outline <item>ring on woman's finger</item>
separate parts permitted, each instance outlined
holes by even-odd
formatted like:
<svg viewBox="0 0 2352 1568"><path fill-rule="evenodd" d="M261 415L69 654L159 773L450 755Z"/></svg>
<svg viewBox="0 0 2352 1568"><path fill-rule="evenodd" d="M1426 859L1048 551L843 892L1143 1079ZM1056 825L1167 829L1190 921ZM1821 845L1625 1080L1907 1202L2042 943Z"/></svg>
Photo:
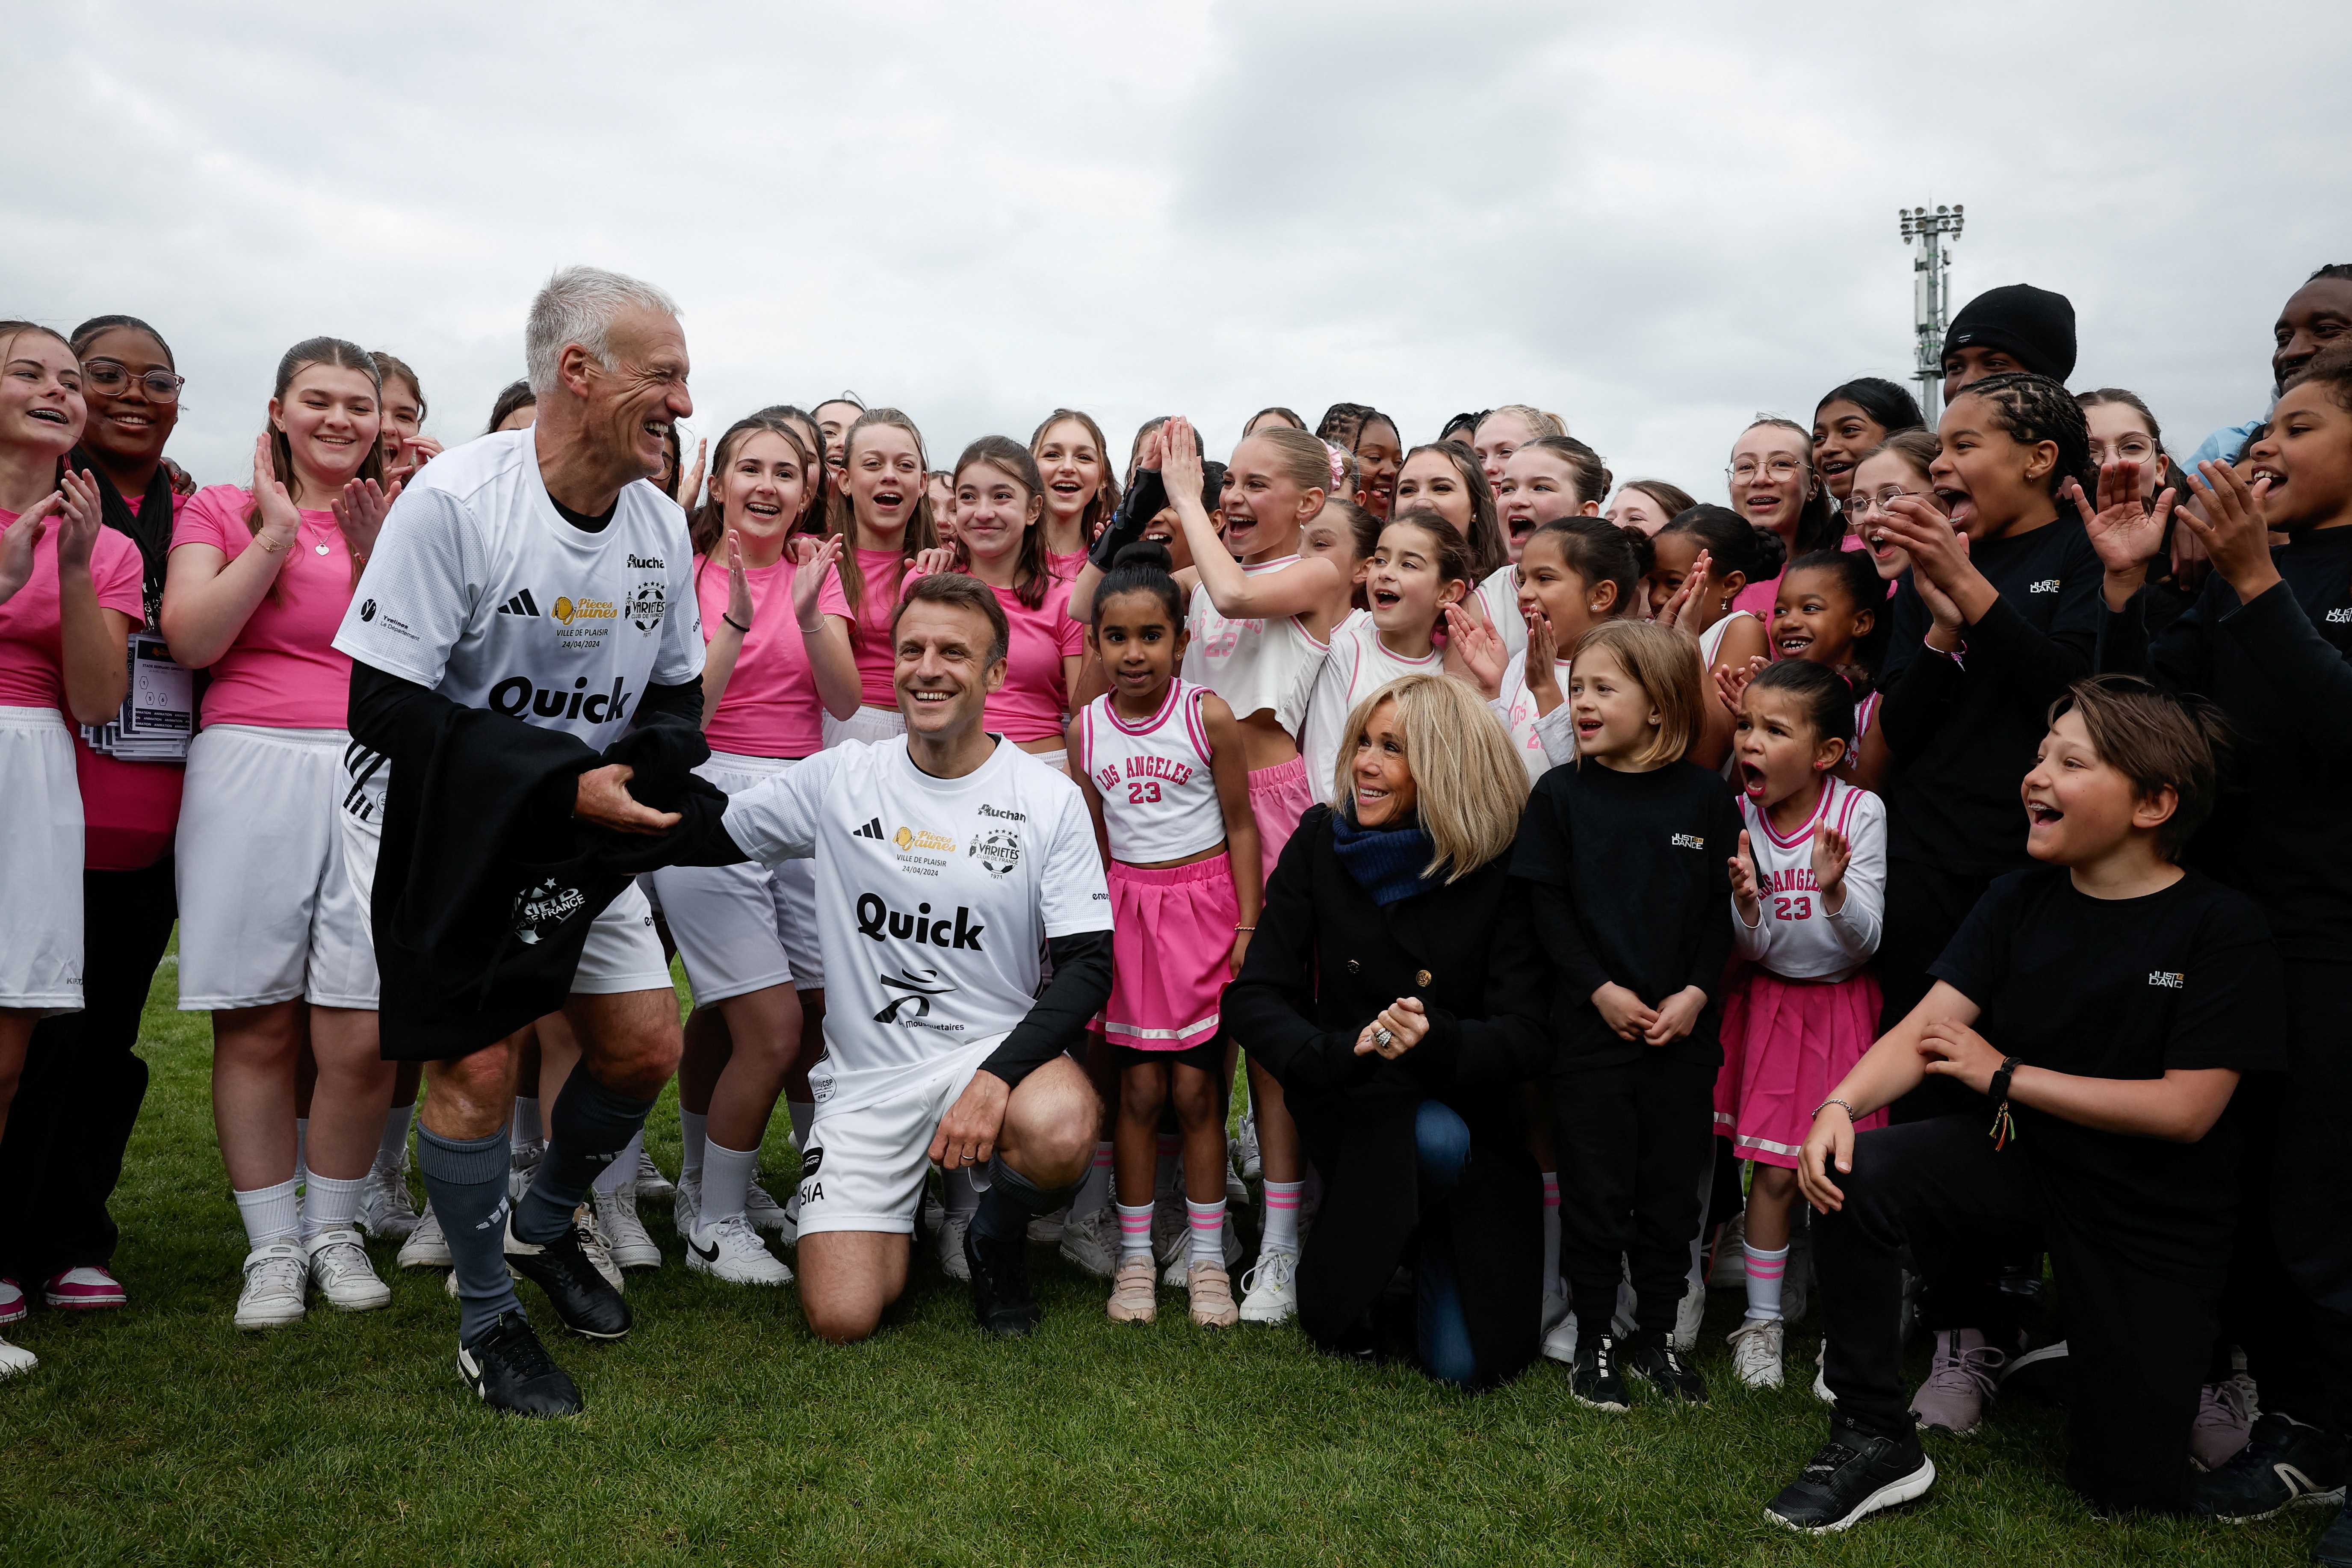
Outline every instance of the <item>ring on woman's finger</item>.
<svg viewBox="0 0 2352 1568"><path fill-rule="evenodd" d="M1385 1026L1376 1029L1373 1038L1375 1047L1384 1048L1393 1042L1394 1033Z"/></svg>

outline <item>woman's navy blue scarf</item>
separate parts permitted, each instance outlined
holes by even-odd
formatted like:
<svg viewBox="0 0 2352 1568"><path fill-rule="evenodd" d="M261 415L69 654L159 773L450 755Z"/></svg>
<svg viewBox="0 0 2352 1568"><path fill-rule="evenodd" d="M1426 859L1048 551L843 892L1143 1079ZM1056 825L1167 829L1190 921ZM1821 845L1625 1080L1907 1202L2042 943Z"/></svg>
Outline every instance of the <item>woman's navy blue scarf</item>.
<svg viewBox="0 0 2352 1568"><path fill-rule="evenodd" d="M1361 827L1344 813L1334 816L1335 850L1344 868L1383 908L1438 886L1444 873L1423 874L1435 851L1427 834L1415 820L1383 827Z"/></svg>

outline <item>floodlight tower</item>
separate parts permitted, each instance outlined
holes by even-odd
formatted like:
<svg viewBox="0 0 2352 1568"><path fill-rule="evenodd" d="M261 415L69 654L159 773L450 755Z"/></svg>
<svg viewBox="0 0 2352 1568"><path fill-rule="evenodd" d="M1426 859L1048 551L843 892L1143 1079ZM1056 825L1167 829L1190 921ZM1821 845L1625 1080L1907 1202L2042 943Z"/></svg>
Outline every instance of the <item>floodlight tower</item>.
<svg viewBox="0 0 2352 1568"><path fill-rule="evenodd" d="M1916 380L1920 384L1918 401L1931 430L1939 417L1942 378L1941 348L1947 329L1950 255L1948 245L1960 237L1964 208L1956 203L1948 207L1898 209L1901 235L1907 243L1918 246L1915 258Z"/></svg>

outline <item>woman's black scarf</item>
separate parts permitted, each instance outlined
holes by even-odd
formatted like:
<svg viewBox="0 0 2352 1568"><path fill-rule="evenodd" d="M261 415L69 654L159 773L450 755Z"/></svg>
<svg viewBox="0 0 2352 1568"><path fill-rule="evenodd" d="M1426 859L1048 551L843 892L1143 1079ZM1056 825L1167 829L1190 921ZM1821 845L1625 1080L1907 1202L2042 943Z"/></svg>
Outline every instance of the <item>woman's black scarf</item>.
<svg viewBox="0 0 2352 1568"><path fill-rule="evenodd" d="M160 608L173 525L173 492L169 468L159 462L135 514L85 447L76 447L68 459L73 468L93 478L100 492L103 523L130 538L139 549L142 563L143 600L147 628L160 632Z"/></svg>
<svg viewBox="0 0 2352 1568"><path fill-rule="evenodd" d="M1382 908L1438 886L1443 873L1426 870L1434 852L1429 835L1414 819L1386 827L1360 827L1344 810L1333 816L1334 848L1344 868Z"/></svg>

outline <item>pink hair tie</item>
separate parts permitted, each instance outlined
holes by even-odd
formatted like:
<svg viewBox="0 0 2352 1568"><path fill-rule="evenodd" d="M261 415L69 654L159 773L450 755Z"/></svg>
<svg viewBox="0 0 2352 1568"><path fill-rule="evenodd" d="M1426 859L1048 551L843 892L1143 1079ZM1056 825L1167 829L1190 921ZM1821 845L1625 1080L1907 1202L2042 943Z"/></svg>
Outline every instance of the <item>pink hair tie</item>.
<svg viewBox="0 0 2352 1568"><path fill-rule="evenodd" d="M1344 484L1345 477L1344 451L1338 445L1326 441L1326 446L1333 489L1339 488Z"/></svg>

